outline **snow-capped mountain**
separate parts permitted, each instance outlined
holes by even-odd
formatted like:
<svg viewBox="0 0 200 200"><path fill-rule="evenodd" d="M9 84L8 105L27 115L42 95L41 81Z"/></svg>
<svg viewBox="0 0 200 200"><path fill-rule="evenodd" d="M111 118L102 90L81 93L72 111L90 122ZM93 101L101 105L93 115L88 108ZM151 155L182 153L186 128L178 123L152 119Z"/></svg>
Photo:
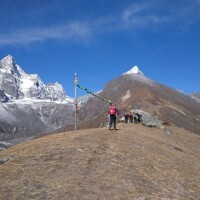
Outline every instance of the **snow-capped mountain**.
<svg viewBox="0 0 200 200"><path fill-rule="evenodd" d="M17 65L13 57L9 55L2 59L0 63L0 90L3 90L5 94L6 95L11 98L18 99L28 98L35 99L49 99L55 101L66 101L66 94L62 86L58 83L45 85L37 74L28 74L23 71L20 67L21 66Z"/></svg>
<svg viewBox="0 0 200 200"><path fill-rule="evenodd" d="M0 151L3 143L8 145L24 141L32 137L40 134L44 134L58 130L69 130L74 128L74 114L75 107L73 98L67 96L63 88L58 82L45 85L37 74L28 74L21 69L16 63L12 56L6 56L0 63ZM124 73L119 77L107 83L102 91L98 91L98 95L107 99L111 99L117 105L120 110L120 117L122 117L124 112L135 110L139 110L150 113L158 119L176 126L184 128L197 133L200 131L199 121L200 111L199 103L195 102L192 98L164 85L157 83L144 75L136 65L132 69ZM106 124L108 120L107 115L109 106L109 102L101 101L91 95L86 95L77 99L79 109L77 116L78 128L84 128L99 127Z"/></svg>
<svg viewBox="0 0 200 200"><path fill-rule="evenodd" d="M85 103L91 98L96 98L92 95L90 94L86 94L88 95L81 96L77 98L77 102L80 108L81 107L85 104L83 103ZM102 91L101 89L99 92L98 90L95 94L97 95L101 93Z"/></svg>
<svg viewBox="0 0 200 200"><path fill-rule="evenodd" d="M53 131L60 128L66 124L73 124L74 106L74 99L67 96L61 84L57 83L50 83L45 85L37 74L28 74L22 70L20 66L16 64L16 63L13 57L9 55L4 58L0 61L0 141L3 141L2 145L8 144L8 145L24 141L33 137L39 134L45 134ZM0 142L0 151L2 147L3 148Z"/></svg>
<svg viewBox="0 0 200 200"><path fill-rule="evenodd" d="M138 67L133 67L130 71L124 73L119 77L107 83L99 95L107 99L111 99L114 104L116 104L120 111L119 119L123 116L125 112L129 112L132 110L138 110L146 112L151 114L154 118L171 125L187 129L195 133L200 133L200 110L199 103L195 102L193 99L182 93L181 93L174 89L166 86L162 84L158 83L151 79L147 77L140 71ZM106 125L108 121L107 116L109 106L108 102L101 101L96 98L90 98L79 111L78 116L78 128L99 127L103 125Z"/></svg>
<svg viewBox="0 0 200 200"><path fill-rule="evenodd" d="M151 79L150 79L144 75L142 71L140 70L139 70L138 66L133 66L135 67L131 68L132 69L122 74L122 76L127 77L130 79L134 80L135 81L143 82L145 84L154 85L155 87L156 83L156 82Z"/></svg>

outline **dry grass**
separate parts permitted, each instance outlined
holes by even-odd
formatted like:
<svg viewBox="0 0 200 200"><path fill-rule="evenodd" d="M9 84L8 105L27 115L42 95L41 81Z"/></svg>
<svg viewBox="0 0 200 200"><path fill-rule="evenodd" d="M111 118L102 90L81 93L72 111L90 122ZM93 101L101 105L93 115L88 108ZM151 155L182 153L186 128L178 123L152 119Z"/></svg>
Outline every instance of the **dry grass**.
<svg viewBox="0 0 200 200"><path fill-rule="evenodd" d="M99 129L91 129L74 132L68 132L51 135L20 144L6 150L0 153L0 159L10 156L13 158L0 166L0 199L4 200L9 199L71 199L132 199L162 199L166 198L173 199L200 199L200 158L199 154L200 146L200 136L188 132L182 129L171 127L172 134L167 134L161 130L144 127L139 124L118 124L118 131L110 131L105 128Z"/></svg>

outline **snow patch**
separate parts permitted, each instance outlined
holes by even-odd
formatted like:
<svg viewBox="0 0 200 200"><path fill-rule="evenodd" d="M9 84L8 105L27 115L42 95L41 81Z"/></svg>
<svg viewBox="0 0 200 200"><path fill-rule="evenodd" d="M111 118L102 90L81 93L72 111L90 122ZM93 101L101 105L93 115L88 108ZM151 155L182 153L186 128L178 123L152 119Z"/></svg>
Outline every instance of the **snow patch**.
<svg viewBox="0 0 200 200"><path fill-rule="evenodd" d="M74 103L74 98L72 98L68 96L66 96L66 101L69 102Z"/></svg>
<svg viewBox="0 0 200 200"><path fill-rule="evenodd" d="M130 97L131 97L131 94L129 89L124 97L122 97L122 103Z"/></svg>
<svg viewBox="0 0 200 200"><path fill-rule="evenodd" d="M96 94L98 94L102 92L104 90L100 90L95 93Z"/></svg>
<svg viewBox="0 0 200 200"><path fill-rule="evenodd" d="M134 74L143 75L143 73L139 70L138 66L134 66L132 69L124 73L123 75L128 75L126 74L130 75L128 74Z"/></svg>
<svg viewBox="0 0 200 200"><path fill-rule="evenodd" d="M34 86L34 81L29 78L25 78L23 77L21 81L21 90L24 94L25 93L33 86Z"/></svg>
<svg viewBox="0 0 200 200"><path fill-rule="evenodd" d="M194 92L190 94L189 97L190 97L198 103L200 103L200 92Z"/></svg>
<svg viewBox="0 0 200 200"><path fill-rule="evenodd" d="M66 100L64 101L53 101L49 99L40 99L34 98L30 97L32 98L15 99L11 99L9 102L3 104L7 105L5 104L9 105L10 104L23 104L34 105L40 103L44 104L47 103L65 104L73 103L75 101L71 98L66 98Z"/></svg>

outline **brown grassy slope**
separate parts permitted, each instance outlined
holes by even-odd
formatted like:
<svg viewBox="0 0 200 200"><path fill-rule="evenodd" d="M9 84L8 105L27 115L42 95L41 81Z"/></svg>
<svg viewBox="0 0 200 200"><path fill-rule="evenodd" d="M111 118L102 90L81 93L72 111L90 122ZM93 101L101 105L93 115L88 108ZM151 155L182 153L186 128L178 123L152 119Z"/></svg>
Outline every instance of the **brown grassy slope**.
<svg viewBox="0 0 200 200"><path fill-rule="evenodd" d="M199 154L200 146L200 139L199 135L193 134L181 129L172 127L172 134L168 135L161 130L157 129L148 128L138 124L118 124L119 131L110 131L105 128L99 129L87 129L75 132L68 132L51 135L20 144L6 150L0 153L0 159L10 156L13 158L0 166L0 199L61 199L157 199L167 198L172 199L200 199L200 158Z"/></svg>

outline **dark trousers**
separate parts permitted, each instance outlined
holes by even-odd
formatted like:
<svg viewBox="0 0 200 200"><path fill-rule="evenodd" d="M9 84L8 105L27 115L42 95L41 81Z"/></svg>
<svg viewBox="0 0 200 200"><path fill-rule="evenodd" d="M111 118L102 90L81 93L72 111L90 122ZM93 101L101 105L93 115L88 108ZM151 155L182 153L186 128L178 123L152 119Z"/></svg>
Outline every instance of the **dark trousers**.
<svg viewBox="0 0 200 200"><path fill-rule="evenodd" d="M130 120L130 123L133 123L133 116L129 116Z"/></svg>
<svg viewBox="0 0 200 200"><path fill-rule="evenodd" d="M110 115L109 130L112 126L113 123L114 125L114 129L116 129L116 115Z"/></svg>
<svg viewBox="0 0 200 200"><path fill-rule="evenodd" d="M128 121L128 116L123 117L125 118L125 122L127 125Z"/></svg>
<svg viewBox="0 0 200 200"><path fill-rule="evenodd" d="M134 123L137 123L137 119L138 118L134 117Z"/></svg>

